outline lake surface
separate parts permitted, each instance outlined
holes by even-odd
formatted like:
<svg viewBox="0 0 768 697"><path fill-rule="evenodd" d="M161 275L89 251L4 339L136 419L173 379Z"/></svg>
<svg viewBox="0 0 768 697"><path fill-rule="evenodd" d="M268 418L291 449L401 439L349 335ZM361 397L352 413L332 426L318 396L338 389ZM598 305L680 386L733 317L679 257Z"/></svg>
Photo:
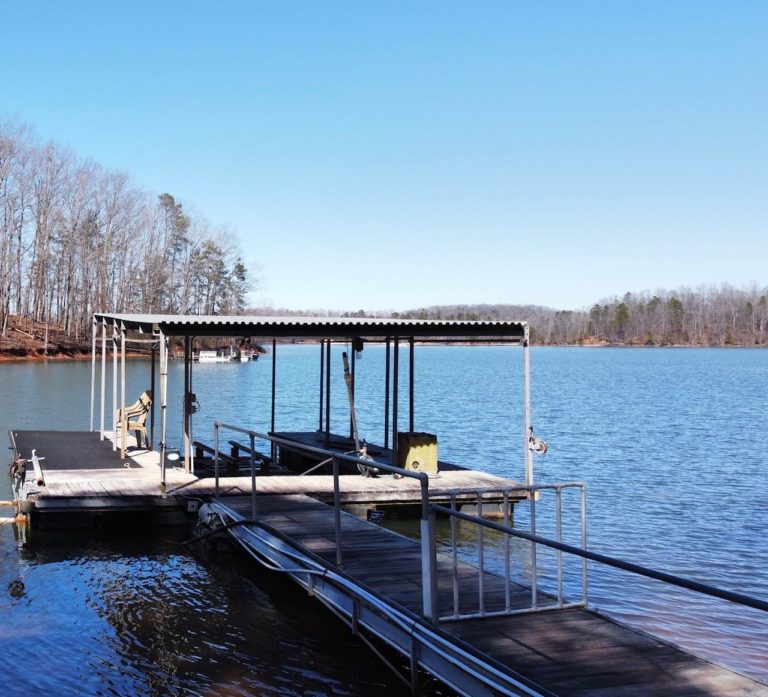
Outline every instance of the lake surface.
<svg viewBox="0 0 768 697"><path fill-rule="evenodd" d="M0 632L6 652L0 686L35 693L164 695L169 694L382 695L407 694L337 620L298 592L234 554L199 557L178 544L190 531L163 530L157 535L21 532L11 525L0 525ZM589 546L596 551L768 600L768 457L765 446L768 429L768 350L533 348L533 427L550 444L548 454L535 460L536 480L587 482ZM438 434L440 458L518 479L523 477L522 351L513 347L434 347L417 347L414 427ZM590 602L604 612L753 676L768 680L768 616L590 565ZM0 429L88 429L90 363L0 364ZM212 441L215 419L265 432L270 428L271 355L252 363L195 365L193 389L201 406L195 420L195 438ZM277 356L277 430L312 430L318 428L318 347L279 346ZM356 403L361 437L380 443L383 439L384 351L369 345L357 365ZM333 431L347 433L349 417L339 351L333 351ZM169 446L180 445L182 365L170 364ZM129 363L128 401L149 386L147 362ZM400 429L408 430L406 353L401 374ZM554 521L545 497L538 506L540 534L550 534ZM566 587L571 597L579 594L578 564L566 566ZM516 524L526 527L529 509L523 504L516 509ZM514 551L525 576L526 548ZM575 501L567 500L566 520L575 518ZM14 580L23 580L24 592L10 592ZM3 477L0 499L10 497ZM409 522L390 521L408 533Z"/></svg>

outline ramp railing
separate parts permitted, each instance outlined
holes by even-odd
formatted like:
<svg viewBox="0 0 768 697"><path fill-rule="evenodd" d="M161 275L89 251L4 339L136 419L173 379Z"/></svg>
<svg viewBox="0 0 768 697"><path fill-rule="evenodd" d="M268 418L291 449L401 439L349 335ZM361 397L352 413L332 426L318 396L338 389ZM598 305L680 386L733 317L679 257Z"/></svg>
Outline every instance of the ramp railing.
<svg viewBox="0 0 768 697"><path fill-rule="evenodd" d="M481 528L484 532L478 532L478 540L483 541L489 530L498 533L505 539L512 537L530 542L534 548L540 546L555 550L559 555L566 554L582 559L583 577L582 600L569 604L564 598L562 588L562 576L559 570L556 595L546 595L536 590L537 571L535 562L532 567L532 586L529 590L531 601L525 606L513 607L508 603L502 611L492 612L483 606L485 596L478 600L479 610L472 612L462 612L454 602L454 613L439 618L440 622L496 614L512 614L587 605L586 565L589 561L704 595L768 613L768 600L763 599L732 591L629 562L586 549L586 532L580 546L571 545L557 539L550 539L536 534L534 524L531 531L517 529L457 510L455 506L432 505L432 514L449 516L453 520L465 521ZM547 485L547 488L563 488L576 487L584 489L582 484ZM482 558L476 568L482 578L483 562ZM507 585L513 587L508 574L504 574ZM461 564L457 561L453 566L461 572ZM535 485L532 490L540 488Z"/></svg>
<svg viewBox="0 0 768 697"><path fill-rule="evenodd" d="M257 439L272 445L295 449L299 448L302 452L332 463L336 565L343 569L343 550L341 524L340 463L344 462L356 467L375 468L379 471L417 480L420 485L421 511L420 520L420 536L423 616L435 623L438 617L436 559L434 519L429 498L429 477L426 473L403 469L393 465L321 448L297 443L283 438L242 428L216 421L214 425L214 457L215 499L220 498L220 431L228 430L247 435L250 440L250 456L252 517L255 522L258 514L257 497L256 461L259 457L254 445Z"/></svg>
<svg viewBox="0 0 768 697"><path fill-rule="evenodd" d="M504 521L511 520L510 494L518 495L523 491L527 492L530 509L530 535L537 537L539 498L552 492L555 498L553 525L557 544L564 542L563 519L563 493L573 489L579 496L579 525L576 531L581 549L586 549L586 487L578 481L507 488L452 492L450 506L433 505L434 513L447 516L450 521L449 555L451 560L452 611L439 617L443 621L526 613L540 610L584 607L588 601L588 572L586 559L581 560L581 599L572 602L566 601L564 587L564 551L555 547L554 560L554 593L542 594L539 588L541 578L548 569L542 562L536 542L530 545L529 554L513 554L512 538L526 539L517 528L493 523L485 519L484 499L495 492L500 499ZM465 541L470 551L460 556L459 549ZM468 505L475 507L475 514L461 512ZM471 493L475 494L475 502L466 498ZM460 521L466 523L464 530L459 530ZM468 524L475 524L474 532Z"/></svg>

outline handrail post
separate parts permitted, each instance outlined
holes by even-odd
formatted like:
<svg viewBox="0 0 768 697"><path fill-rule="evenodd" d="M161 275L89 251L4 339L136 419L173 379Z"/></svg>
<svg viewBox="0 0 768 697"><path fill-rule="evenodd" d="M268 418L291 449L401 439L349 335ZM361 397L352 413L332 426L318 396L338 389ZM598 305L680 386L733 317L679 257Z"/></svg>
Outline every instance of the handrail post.
<svg viewBox="0 0 768 697"><path fill-rule="evenodd" d="M334 520L336 547L336 566L342 568L342 551L341 528L340 493L339 482L339 465L338 458L334 457L332 459L333 482L334 490L333 494L334 500Z"/></svg>
<svg viewBox="0 0 768 697"><path fill-rule="evenodd" d="M214 422L214 464L215 486L215 492L214 496L217 500L219 497L219 434L220 422Z"/></svg>
<svg viewBox="0 0 768 697"><path fill-rule="evenodd" d="M555 490L556 500L556 540L562 544L562 487L557 486ZM563 561L562 550L556 550L557 568L557 581L558 605L562 607L564 602L563 585Z"/></svg>
<svg viewBox="0 0 768 697"><path fill-rule="evenodd" d="M456 618L460 615L459 594L458 555L457 538L457 519L455 515L450 516L451 529L452 551L453 575L453 599L454 617ZM456 495L452 492L450 497L451 505L451 510L454 511L458 510L457 505Z"/></svg>
<svg viewBox="0 0 768 697"><path fill-rule="evenodd" d="M531 540L531 574L532 578L531 589L531 609L535 610L538 608L537 587L538 580L537 557L537 543ZM530 490L530 520L531 534L535 536L537 534L536 529L536 499L537 491L533 486Z"/></svg>
<svg viewBox="0 0 768 697"><path fill-rule="evenodd" d="M425 474L421 480L422 508L422 514L420 535L421 539L422 573L423 605L423 615L436 625L438 621L438 611L436 561L435 514L429 503L428 478Z"/></svg>
<svg viewBox="0 0 768 697"><path fill-rule="evenodd" d="M508 613L511 607L510 564L510 534L504 533L505 547L504 551L505 585L505 609ZM509 491L505 489L503 493L504 520L507 527L511 527L509 510L510 506L509 499Z"/></svg>
<svg viewBox="0 0 768 697"><path fill-rule="evenodd" d="M250 462L251 474L252 496L252 519L255 520L257 516L256 478L255 471L255 440L253 432L249 433L250 439Z"/></svg>
<svg viewBox="0 0 768 697"><path fill-rule="evenodd" d="M587 514L586 507L587 503L586 496L586 486L582 483L581 488L581 548L586 551L587 547ZM588 560L584 557L582 560L582 601L586 606L588 599Z"/></svg>
<svg viewBox="0 0 768 697"><path fill-rule="evenodd" d="M485 615L484 590L484 527L478 524L478 535L477 539L478 549L478 605L480 617ZM478 519L482 520L482 494L478 493L476 499L476 514Z"/></svg>

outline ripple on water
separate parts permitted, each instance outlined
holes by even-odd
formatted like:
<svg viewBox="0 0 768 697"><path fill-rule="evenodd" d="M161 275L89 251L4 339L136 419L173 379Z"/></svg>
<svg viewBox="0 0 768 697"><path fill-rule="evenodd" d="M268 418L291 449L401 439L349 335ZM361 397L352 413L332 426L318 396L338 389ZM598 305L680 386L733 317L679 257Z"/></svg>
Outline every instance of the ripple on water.
<svg viewBox="0 0 768 697"><path fill-rule="evenodd" d="M19 693L69 695L314 694L386 694L386 682L377 664L368 678L359 667L348 666L348 655L367 656L345 629L332 624L324 636L308 631L302 620L306 612L319 627L330 618L292 588L284 598L277 596L270 580L263 587L248 578L249 566L236 573L230 560L225 566L202 564L179 547L172 553L150 541L121 542L118 552L102 544L89 545L86 539L83 546L21 553L28 558L14 565L4 564L0 577L7 587L14 571L22 574L26 593L17 599L6 593L0 599L6 666L0 679L0 686L13 686ZM8 538L0 532L0 546L8 548Z"/></svg>

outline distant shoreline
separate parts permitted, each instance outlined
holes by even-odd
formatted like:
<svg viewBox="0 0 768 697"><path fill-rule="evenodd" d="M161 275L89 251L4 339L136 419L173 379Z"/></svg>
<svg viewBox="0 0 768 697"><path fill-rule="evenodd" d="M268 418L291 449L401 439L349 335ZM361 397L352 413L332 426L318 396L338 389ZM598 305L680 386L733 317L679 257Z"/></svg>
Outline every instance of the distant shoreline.
<svg viewBox="0 0 768 697"><path fill-rule="evenodd" d="M609 348L650 350L659 349L768 349L767 345L706 345L672 344L660 345L601 343L586 343L546 344L532 343L530 348L568 348L601 349ZM80 362L92 360L90 348L76 353L58 352L47 354L36 351L29 351L23 352L23 349L0 350L0 364L18 363L61 362ZM504 345L502 341L498 343L490 342L477 343L462 341L448 342L440 345L469 346L485 346ZM148 354L136 353L127 353L126 358L133 360L149 358ZM315 342L279 342L284 346L308 344ZM383 345L384 342L371 342L372 345L377 344ZM97 349L97 360L101 354Z"/></svg>

